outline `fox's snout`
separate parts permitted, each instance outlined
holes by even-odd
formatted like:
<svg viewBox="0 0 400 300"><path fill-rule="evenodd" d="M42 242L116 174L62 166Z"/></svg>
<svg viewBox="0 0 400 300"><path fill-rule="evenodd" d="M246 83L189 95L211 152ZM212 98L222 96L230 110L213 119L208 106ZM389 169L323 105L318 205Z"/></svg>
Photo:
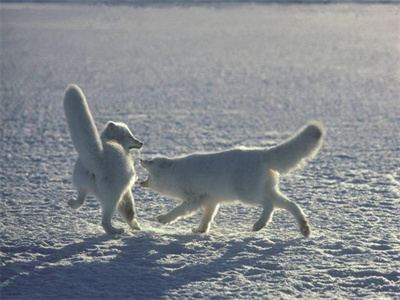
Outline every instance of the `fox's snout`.
<svg viewBox="0 0 400 300"><path fill-rule="evenodd" d="M137 141L135 145L129 147L129 149L141 149L143 147L144 143L140 141Z"/></svg>

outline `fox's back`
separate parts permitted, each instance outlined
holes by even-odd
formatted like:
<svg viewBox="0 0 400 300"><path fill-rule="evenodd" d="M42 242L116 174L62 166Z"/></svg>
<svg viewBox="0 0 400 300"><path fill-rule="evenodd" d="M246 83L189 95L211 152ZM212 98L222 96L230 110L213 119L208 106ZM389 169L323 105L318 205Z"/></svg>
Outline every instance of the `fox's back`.
<svg viewBox="0 0 400 300"><path fill-rule="evenodd" d="M169 175L176 177L176 189L198 193L204 193L209 195L210 197L229 200L234 200L249 192L247 189L259 184L263 174L267 171L262 161L262 151L253 149L234 149L225 151L213 153L199 154L194 154L178 158L174 162Z"/></svg>

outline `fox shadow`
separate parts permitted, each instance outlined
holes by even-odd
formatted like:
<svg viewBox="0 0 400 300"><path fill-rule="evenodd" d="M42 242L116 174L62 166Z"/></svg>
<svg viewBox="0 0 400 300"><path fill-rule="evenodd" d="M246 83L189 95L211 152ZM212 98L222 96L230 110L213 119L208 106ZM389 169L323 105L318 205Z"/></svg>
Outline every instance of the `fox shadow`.
<svg viewBox="0 0 400 300"><path fill-rule="evenodd" d="M100 299L127 298L156 299L165 297L172 291L196 281L203 281L218 280L224 272L239 270L244 265L252 266L262 270L270 269L279 272L281 268L273 257L284 252L286 247L295 244L298 240L292 240L280 243L276 243L253 236L238 240L222 240L209 235L185 234L170 234L156 235L152 232L143 231L132 236L112 236L104 235L88 238L80 242L70 244L60 249L31 249L27 252L44 252L42 256L36 254L37 260L25 263L16 263L6 266L2 270L2 294L5 299L51 298L66 299ZM212 250L216 257L199 259L205 246ZM186 256L186 260L179 257Z"/></svg>

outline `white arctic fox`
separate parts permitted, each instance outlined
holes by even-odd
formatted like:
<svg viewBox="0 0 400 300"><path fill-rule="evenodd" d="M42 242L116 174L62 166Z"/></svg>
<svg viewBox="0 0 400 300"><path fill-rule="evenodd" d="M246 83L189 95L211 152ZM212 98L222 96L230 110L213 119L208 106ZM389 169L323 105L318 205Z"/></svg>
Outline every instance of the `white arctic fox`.
<svg viewBox="0 0 400 300"><path fill-rule="evenodd" d="M301 208L281 193L278 186L279 174L284 174L302 164L305 158L313 156L318 150L322 143L324 132L322 125L317 122L311 122L303 128L295 135L278 146L271 148L236 148L220 152L188 155L174 158L156 157L151 160L141 160L141 164L149 173L149 177L141 183L141 187L148 187L169 197L181 200L181 204L169 212L158 216L158 221L164 224L170 223L181 217L191 214L201 208L205 208L199 227L192 231L202 233L207 232L220 204L226 202L238 200L247 204L263 206L263 210L259 219L253 226L254 232L262 229L270 220L275 208L287 209L295 218L300 228L301 233L306 237L310 235L310 228L306 218Z"/></svg>
<svg viewBox="0 0 400 300"><path fill-rule="evenodd" d="M73 182L78 192L77 200L71 199L68 203L70 207L77 209L82 206L87 195L94 194L102 204L102 225L107 234L118 234L123 232L123 228L117 228L112 225L111 219L117 207L119 213L132 229L140 230L135 214L134 200L131 189L137 178L131 156L129 152L130 149L139 149L143 146L142 142L135 138L127 126L121 123L108 122L100 138L84 95L78 86L72 84L67 87L64 98L64 109L71 138L79 156L76 161L73 173Z"/></svg>

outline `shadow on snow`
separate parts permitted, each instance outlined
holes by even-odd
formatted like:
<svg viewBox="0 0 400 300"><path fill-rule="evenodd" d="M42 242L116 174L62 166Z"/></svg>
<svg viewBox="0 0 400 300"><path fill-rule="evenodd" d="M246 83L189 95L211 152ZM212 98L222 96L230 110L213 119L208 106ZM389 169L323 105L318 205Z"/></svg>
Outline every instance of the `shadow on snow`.
<svg viewBox="0 0 400 300"><path fill-rule="evenodd" d="M274 256L284 252L286 247L298 243L298 239L276 244L270 241L251 237L239 240L223 240L207 235L202 236L191 234L164 234L156 237L152 232L141 231L138 235L114 237L105 235L88 238L81 242L70 244L60 249L46 248L36 246L29 249L21 249L26 247L2 249L7 252L31 254L35 257L32 261L6 263L1 272L2 282L2 295L3 299L44 298L92 299L123 298L159 298L192 282L208 282L221 277L223 273L232 271L245 272L244 266L262 271L271 270L278 271L277 277L282 267L275 263Z"/></svg>

